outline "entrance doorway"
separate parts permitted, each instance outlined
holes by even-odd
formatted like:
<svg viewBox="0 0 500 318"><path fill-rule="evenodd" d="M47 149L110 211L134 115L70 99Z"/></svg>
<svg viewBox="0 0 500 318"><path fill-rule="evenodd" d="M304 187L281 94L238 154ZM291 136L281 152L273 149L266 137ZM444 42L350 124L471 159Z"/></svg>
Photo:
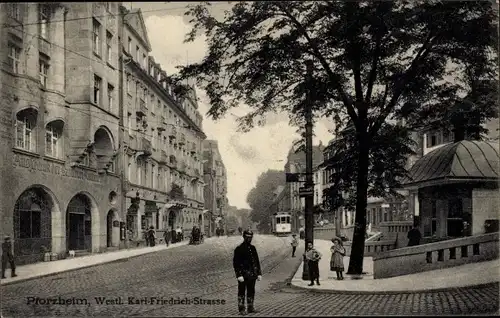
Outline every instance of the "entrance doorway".
<svg viewBox="0 0 500 318"><path fill-rule="evenodd" d="M171 230L175 230L174 226L175 228L176 215L174 211L170 211L169 213L168 222L168 226Z"/></svg>
<svg viewBox="0 0 500 318"><path fill-rule="evenodd" d="M91 228L91 208L90 201L86 196L79 194L70 201L67 211L67 246L69 250L91 250L92 237Z"/></svg>
<svg viewBox="0 0 500 318"><path fill-rule="evenodd" d="M84 214L73 213L69 213L69 241L68 248L71 250L81 250L85 249L84 220Z"/></svg>
<svg viewBox="0 0 500 318"><path fill-rule="evenodd" d="M110 210L107 215L107 247L112 247L113 245L113 227L114 211Z"/></svg>

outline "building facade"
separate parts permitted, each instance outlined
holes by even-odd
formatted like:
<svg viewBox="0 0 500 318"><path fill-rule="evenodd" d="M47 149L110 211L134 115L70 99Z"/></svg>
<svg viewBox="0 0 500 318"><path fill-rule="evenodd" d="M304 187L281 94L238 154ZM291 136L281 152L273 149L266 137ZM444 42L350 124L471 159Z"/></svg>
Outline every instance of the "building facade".
<svg viewBox="0 0 500 318"><path fill-rule="evenodd" d="M0 144L1 152L0 179L2 190L0 194L0 213L2 217L2 233L12 236L15 253L20 264L42 261L44 253L50 252L65 256L68 250L94 252L116 248L121 244L120 223L124 218L119 198L122 194L117 166L119 114L116 102L118 94L118 26L119 3L50 3L6 3L0 5L0 23L5 26L0 31L1 72L0 81L2 122ZM92 18L78 19L82 16Z"/></svg>
<svg viewBox="0 0 500 318"><path fill-rule="evenodd" d="M134 239L141 239L144 230L151 226L160 230L171 230L181 227L187 236L194 225L204 226L203 216L204 202L202 166L202 143L206 137L202 130L202 117L198 109L196 94L193 88L187 96L181 97L176 95L172 86L168 84L166 73L150 54L151 48L141 11L138 9L130 11L121 6L121 16L123 16L122 47L124 73L122 77L123 99L121 114L124 126L123 141L124 148L123 157L125 204L127 211L127 228Z"/></svg>
<svg viewBox="0 0 500 318"><path fill-rule="evenodd" d="M284 169L286 173L301 173L300 178L301 182L287 183L284 190L288 193L281 198L287 198L288 203L282 205L292 213L292 231L298 232L299 228L305 225L304 213L305 209L305 199L299 196L299 188L304 186L306 167L306 157L305 152L301 151L298 152L292 147L288 154L286 163ZM321 143L317 146L313 146L313 169L317 170L317 168L323 161L323 153L324 147ZM316 181L315 183L315 189L316 187Z"/></svg>
<svg viewBox="0 0 500 318"><path fill-rule="evenodd" d="M211 235L214 235L216 227L224 227L223 219L228 206L227 191L227 172L220 154L217 141L213 140L205 140L203 143L203 159L204 163L203 167L204 181L204 199L206 212L205 217L206 222L205 231Z"/></svg>

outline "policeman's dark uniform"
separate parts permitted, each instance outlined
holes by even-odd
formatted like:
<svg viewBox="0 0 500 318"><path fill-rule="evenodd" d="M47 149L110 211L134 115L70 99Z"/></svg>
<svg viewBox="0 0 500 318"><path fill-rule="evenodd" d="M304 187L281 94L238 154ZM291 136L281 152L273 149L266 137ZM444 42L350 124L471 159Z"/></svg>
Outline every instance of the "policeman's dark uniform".
<svg viewBox="0 0 500 318"><path fill-rule="evenodd" d="M10 240L10 237L5 237L5 241L2 244L2 254L1 258L2 264L2 278L6 278L5 276L5 272L7 267L7 263L9 263L11 268L11 275L12 277L16 277L15 270L16 266L15 268L14 256L12 252L12 244Z"/></svg>
<svg viewBox="0 0 500 318"><path fill-rule="evenodd" d="M262 275L258 254L256 248L250 242L245 240L243 243L236 247L234 251L233 264L235 272L237 278L242 277L244 278L244 282L238 282L238 309L241 314L245 313L245 291L246 293L246 298L249 313L254 312L254 306L255 286L257 278ZM249 231L244 231L242 236L250 238L253 237L253 232Z"/></svg>

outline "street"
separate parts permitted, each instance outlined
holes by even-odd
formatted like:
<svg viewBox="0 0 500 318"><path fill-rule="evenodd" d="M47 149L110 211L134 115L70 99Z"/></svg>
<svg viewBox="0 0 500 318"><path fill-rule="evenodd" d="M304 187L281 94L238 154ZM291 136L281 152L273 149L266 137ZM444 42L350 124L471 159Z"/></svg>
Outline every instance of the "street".
<svg viewBox="0 0 500 318"><path fill-rule="evenodd" d="M2 317L52 316L237 316L236 281L232 267L232 254L235 246L241 242L240 236L225 238L215 238L200 245L180 247L125 260L13 284L2 286ZM329 293L316 293L287 287L285 281L297 267L301 258L290 258L289 239L255 235L254 243L258 249L263 271L263 280L257 284L256 309L260 312L248 316L320 316L343 315L425 315L492 314L498 312L498 285L433 292L405 294L368 295ZM185 298L192 304L169 304L170 297L181 300ZM77 304L63 305L54 303L58 299L73 299Z"/></svg>

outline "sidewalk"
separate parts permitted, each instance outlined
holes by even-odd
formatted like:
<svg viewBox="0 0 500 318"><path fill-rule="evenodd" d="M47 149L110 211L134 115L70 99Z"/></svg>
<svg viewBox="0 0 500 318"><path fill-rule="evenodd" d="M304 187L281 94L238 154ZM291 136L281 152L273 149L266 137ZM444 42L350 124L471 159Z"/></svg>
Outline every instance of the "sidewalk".
<svg viewBox="0 0 500 318"><path fill-rule="evenodd" d="M316 291L334 291L352 293L401 293L448 289L493 283L500 281L500 260L475 263L449 268L424 272L389 278L375 280L373 277L373 261L371 257L364 257L363 270L366 274L360 276L346 274L349 262L349 257L344 257L344 280L336 280L336 276L335 272L331 272L329 267L331 242L324 240L315 240L314 244L323 256L319 264L320 278L320 285L306 286L311 282L302 280L303 263L302 263L291 281L291 285L299 288L310 289Z"/></svg>
<svg viewBox="0 0 500 318"><path fill-rule="evenodd" d="M14 278L10 277L10 268L7 269L6 274L7 278L1 280L1 285L5 285L18 282L41 277L79 269L94 266L128 258L135 257L178 247L188 245L189 239L182 242L171 244L167 247L164 243L151 247L144 247L125 249L115 251L96 254L92 254L80 257L70 258L54 261L24 265L16 267L16 273L18 276ZM213 237L211 238L206 238L204 242L217 239Z"/></svg>

